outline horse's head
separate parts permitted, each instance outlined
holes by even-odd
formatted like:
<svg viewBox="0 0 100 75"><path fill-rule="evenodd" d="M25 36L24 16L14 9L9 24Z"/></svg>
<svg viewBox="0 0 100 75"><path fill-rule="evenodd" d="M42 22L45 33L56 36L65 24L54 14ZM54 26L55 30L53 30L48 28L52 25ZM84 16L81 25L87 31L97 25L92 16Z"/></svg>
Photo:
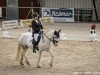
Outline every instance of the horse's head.
<svg viewBox="0 0 100 75"><path fill-rule="evenodd" d="M45 33L47 34L44 33L45 36L49 41L54 42L52 43L56 46L58 46L58 41L60 37L60 33L61 29L57 31L55 30L50 30Z"/></svg>
<svg viewBox="0 0 100 75"><path fill-rule="evenodd" d="M60 33L61 29L58 31L54 31L53 40L52 40L54 45L57 46L58 46L58 41L60 37Z"/></svg>

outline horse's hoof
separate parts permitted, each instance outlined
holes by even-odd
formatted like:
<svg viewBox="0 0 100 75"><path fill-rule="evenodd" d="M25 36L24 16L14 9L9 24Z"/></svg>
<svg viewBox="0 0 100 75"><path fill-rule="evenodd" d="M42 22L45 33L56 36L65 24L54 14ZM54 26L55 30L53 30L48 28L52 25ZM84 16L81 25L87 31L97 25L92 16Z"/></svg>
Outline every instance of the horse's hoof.
<svg viewBox="0 0 100 75"><path fill-rule="evenodd" d="M52 68L53 64L52 63L49 64Z"/></svg>
<svg viewBox="0 0 100 75"><path fill-rule="evenodd" d="M20 65L24 65L23 62L20 62Z"/></svg>
<svg viewBox="0 0 100 75"><path fill-rule="evenodd" d="M28 61L27 65L30 66L30 63Z"/></svg>
<svg viewBox="0 0 100 75"><path fill-rule="evenodd" d="M37 68L41 68L41 66L37 66Z"/></svg>
<svg viewBox="0 0 100 75"><path fill-rule="evenodd" d="M54 66L50 64L51 67Z"/></svg>

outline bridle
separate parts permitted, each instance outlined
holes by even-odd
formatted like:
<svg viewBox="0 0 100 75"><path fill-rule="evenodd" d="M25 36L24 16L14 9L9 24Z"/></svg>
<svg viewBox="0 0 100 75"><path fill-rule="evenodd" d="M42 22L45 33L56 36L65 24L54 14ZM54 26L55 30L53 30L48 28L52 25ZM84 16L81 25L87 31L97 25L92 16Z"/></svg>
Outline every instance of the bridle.
<svg viewBox="0 0 100 75"><path fill-rule="evenodd" d="M42 35L44 34L52 43L53 41L53 43L55 46L57 42L58 44L58 41L53 38L55 38L54 35L51 39L42 31L43 34Z"/></svg>

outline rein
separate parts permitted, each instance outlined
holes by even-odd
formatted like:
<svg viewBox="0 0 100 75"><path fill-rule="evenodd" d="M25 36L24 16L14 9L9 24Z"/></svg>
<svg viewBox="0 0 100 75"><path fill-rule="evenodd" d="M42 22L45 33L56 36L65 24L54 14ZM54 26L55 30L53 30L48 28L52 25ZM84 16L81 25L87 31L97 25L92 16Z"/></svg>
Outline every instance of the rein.
<svg viewBox="0 0 100 75"><path fill-rule="evenodd" d="M54 43L57 42L57 41L53 39L53 40L49 38L48 37L43 31L42 32L50 41ZM54 38L54 37L53 36L53 38Z"/></svg>

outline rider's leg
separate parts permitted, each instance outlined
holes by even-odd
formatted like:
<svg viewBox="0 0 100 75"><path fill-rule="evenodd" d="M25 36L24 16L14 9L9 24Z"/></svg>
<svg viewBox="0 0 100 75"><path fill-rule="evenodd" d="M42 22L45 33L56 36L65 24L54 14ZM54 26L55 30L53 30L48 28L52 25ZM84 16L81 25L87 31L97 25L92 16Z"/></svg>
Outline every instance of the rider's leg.
<svg viewBox="0 0 100 75"><path fill-rule="evenodd" d="M36 38L35 34L37 33L33 32L32 34L33 40L32 39L33 49L33 53L36 53L36 43L35 36Z"/></svg>
<svg viewBox="0 0 100 75"><path fill-rule="evenodd" d="M33 53L36 53L36 49L38 38L39 34L37 33L34 34L33 45Z"/></svg>
<svg viewBox="0 0 100 75"><path fill-rule="evenodd" d="M36 53L36 42L33 36L33 42L32 40L33 48L33 53Z"/></svg>
<svg viewBox="0 0 100 75"><path fill-rule="evenodd" d="M39 44L41 37L41 35L39 35L37 39L36 45L37 44L36 46L38 47L36 47L39 52L38 45Z"/></svg>
<svg viewBox="0 0 100 75"><path fill-rule="evenodd" d="M36 42L33 38L33 53L36 53Z"/></svg>

